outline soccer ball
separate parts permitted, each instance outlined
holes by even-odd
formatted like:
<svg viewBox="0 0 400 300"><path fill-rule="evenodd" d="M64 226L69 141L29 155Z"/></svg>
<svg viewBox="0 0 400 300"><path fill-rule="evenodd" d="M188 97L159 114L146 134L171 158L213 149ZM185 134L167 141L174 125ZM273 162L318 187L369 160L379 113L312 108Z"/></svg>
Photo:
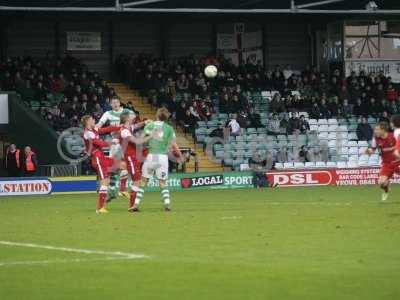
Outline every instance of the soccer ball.
<svg viewBox="0 0 400 300"><path fill-rule="evenodd" d="M218 73L218 69L213 65L210 65L206 67L204 71L205 76L209 78L214 78L216 77Z"/></svg>

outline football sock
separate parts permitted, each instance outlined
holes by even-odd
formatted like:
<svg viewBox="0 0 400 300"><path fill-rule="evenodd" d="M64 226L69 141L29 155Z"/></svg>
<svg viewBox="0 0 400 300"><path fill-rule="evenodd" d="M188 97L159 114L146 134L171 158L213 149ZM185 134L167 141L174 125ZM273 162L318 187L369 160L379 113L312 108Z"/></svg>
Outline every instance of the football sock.
<svg viewBox="0 0 400 300"><path fill-rule="evenodd" d="M129 208L133 207L135 205L136 201L137 192L139 191L139 188L135 186L134 187L133 185L132 190L130 193Z"/></svg>
<svg viewBox="0 0 400 300"><path fill-rule="evenodd" d="M169 188L163 188L161 191L162 198L165 205L169 205L170 203L170 193L168 189Z"/></svg>
<svg viewBox="0 0 400 300"><path fill-rule="evenodd" d="M143 200L144 194L144 189L142 188L138 188L137 193L136 191L136 195L135 204L138 205L139 205L142 200Z"/></svg>
<svg viewBox="0 0 400 300"><path fill-rule="evenodd" d="M110 183L108 187L108 196L111 197L116 197L118 196L119 188L119 178L118 174L114 173L112 173L110 177Z"/></svg>
<svg viewBox="0 0 400 300"><path fill-rule="evenodd" d="M122 170L120 174L120 191L122 192L126 191L127 184L128 178L128 172L126 170Z"/></svg>
<svg viewBox="0 0 400 300"><path fill-rule="evenodd" d="M105 205L107 194L107 186L101 186L99 190L99 192L97 204L97 210L98 210L104 207Z"/></svg>
<svg viewBox="0 0 400 300"><path fill-rule="evenodd" d="M384 186L386 187L382 187L382 188L385 193L388 193L389 191L389 186Z"/></svg>

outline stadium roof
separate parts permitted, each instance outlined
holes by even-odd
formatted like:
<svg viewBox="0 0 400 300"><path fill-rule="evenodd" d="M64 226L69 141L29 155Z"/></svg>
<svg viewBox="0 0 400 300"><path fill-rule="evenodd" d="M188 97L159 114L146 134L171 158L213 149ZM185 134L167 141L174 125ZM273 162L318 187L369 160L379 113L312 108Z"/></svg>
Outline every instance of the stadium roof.
<svg viewBox="0 0 400 300"><path fill-rule="evenodd" d="M82 11L115 11L138 12L174 12L199 13L203 12L210 13L322 13L340 13L351 14L355 13L378 14L400 14L400 0L377 0L373 1L367 0L203 0L199 1L177 0L38 0L34 1L30 0L0 0L0 10L36 10L43 11L47 10ZM365 6L370 2L376 3L377 9L372 5L368 11Z"/></svg>

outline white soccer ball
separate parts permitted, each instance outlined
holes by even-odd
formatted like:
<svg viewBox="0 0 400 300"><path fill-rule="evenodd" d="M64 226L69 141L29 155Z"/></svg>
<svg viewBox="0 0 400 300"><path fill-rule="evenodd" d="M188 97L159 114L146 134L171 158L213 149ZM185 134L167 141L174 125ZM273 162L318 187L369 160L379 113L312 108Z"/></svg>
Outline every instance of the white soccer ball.
<svg viewBox="0 0 400 300"><path fill-rule="evenodd" d="M204 71L205 76L209 78L214 78L216 77L218 73L218 69L214 65L210 65L206 67Z"/></svg>

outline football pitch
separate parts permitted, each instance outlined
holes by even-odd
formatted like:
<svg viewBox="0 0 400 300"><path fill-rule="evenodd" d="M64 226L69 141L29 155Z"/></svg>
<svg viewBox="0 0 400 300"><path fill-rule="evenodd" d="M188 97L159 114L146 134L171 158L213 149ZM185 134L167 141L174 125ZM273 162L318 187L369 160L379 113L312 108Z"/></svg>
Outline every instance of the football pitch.
<svg viewBox="0 0 400 300"><path fill-rule="evenodd" d="M0 299L47 299L196 299L299 299L303 300L350 299L400 299L400 187L395 187L388 202L380 203L380 190L376 187L323 187L250 190L196 191L172 193L173 212L164 213L159 193L147 193L140 213L134 215L126 213L127 201L122 197L109 205L110 215L95 216L95 194L40 197L0 198Z"/></svg>

